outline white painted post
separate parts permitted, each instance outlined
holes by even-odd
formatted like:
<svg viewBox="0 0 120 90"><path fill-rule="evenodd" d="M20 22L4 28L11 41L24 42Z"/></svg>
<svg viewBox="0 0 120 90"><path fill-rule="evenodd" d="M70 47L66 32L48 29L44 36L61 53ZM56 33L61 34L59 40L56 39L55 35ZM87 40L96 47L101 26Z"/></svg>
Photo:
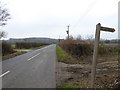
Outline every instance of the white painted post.
<svg viewBox="0 0 120 90"><path fill-rule="evenodd" d="M93 88L94 82L96 71L96 66L97 56L99 44L100 33L100 29L101 25L99 22L96 26L96 30L95 39L94 50L93 57L92 68L91 75L91 79L90 88Z"/></svg>

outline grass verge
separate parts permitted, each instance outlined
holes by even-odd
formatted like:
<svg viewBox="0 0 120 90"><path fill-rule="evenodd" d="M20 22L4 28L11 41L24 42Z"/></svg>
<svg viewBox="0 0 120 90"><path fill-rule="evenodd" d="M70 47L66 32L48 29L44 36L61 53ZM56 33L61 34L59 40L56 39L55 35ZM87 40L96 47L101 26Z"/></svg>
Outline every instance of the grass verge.
<svg viewBox="0 0 120 90"><path fill-rule="evenodd" d="M4 56L2 56L2 60L4 60L17 56L28 52L26 51L17 51L11 54L8 54Z"/></svg>
<svg viewBox="0 0 120 90"><path fill-rule="evenodd" d="M56 53L58 62L62 62L68 64L75 64L79 63L79 60L78 60L70 55L71 54L66 53L59 45L56 45Z"/></svg>
<svg viewBox="0 0 120 90"><path fill-rule="evenodd" d="M57 45L56 48L57 57L60 59L62 59L70 57L63 49L62 51L62 48Z"/></svg>

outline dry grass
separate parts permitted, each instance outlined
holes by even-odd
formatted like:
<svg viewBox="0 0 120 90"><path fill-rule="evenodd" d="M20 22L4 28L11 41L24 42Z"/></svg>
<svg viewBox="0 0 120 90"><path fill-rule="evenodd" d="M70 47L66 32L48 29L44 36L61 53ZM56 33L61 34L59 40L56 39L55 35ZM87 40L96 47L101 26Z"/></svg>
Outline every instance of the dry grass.
<svg viewBox="0 0 120 90"><path fill-rule="evenodd" d="M96 78L94 88L104 88L102 89L111 88L118 88L116 87L120 86L120 76L119 78L120 72L118 67L119 67L118 57L119 55L117 54L115 55L100 55L98 56L97 69ZM87 56L89 57L84 57L83 60L79 60L79 63L76 65L75 63L74 66L71 64L73 67L69 67L70 65L69 63L67 68L62 68L63 71L66 72L64 71L71 73L71 77L64 81L59 87L63 88L66 87L70 86L76 88L74 87L79 88L85 88L89 87L90 81L90 74L91 68L87 66L91 66L92 60L92 56ZM77 67L81 65L84 67Z"/></svg>

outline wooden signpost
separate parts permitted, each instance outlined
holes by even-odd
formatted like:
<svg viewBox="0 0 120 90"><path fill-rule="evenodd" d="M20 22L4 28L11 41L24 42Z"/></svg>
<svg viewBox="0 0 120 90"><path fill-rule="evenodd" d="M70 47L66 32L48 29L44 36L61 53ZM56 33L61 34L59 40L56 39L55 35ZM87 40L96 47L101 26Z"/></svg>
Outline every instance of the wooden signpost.
<svg viewBox="0 0 120 90"><path fill-rule="evenodd" d="M96 71L97 58L98 52L99 43L100 35L100 30L103 31L113 32L116 30L114 28L104 27L103 28L99 22L96 26L95 42L94 47L93 59L91 71L91 79L90 88L93 88L94 84L95 77Z"/></svg>

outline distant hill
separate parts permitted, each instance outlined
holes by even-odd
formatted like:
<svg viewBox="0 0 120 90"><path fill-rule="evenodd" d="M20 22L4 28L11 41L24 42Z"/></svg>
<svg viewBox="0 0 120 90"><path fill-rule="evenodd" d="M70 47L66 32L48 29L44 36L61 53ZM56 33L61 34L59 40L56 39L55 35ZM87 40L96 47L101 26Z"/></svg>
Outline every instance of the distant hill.
<svg viewBox="0 0 120 90"><path fill-rule="evenodd" d="M28 42L40 42L52 44L56 44L57 40L58 39L46 38L24 38L20 39L10 38L9 40L5 40L9 43L14 44L17 42L25 42L23 41Z"/></svg>

